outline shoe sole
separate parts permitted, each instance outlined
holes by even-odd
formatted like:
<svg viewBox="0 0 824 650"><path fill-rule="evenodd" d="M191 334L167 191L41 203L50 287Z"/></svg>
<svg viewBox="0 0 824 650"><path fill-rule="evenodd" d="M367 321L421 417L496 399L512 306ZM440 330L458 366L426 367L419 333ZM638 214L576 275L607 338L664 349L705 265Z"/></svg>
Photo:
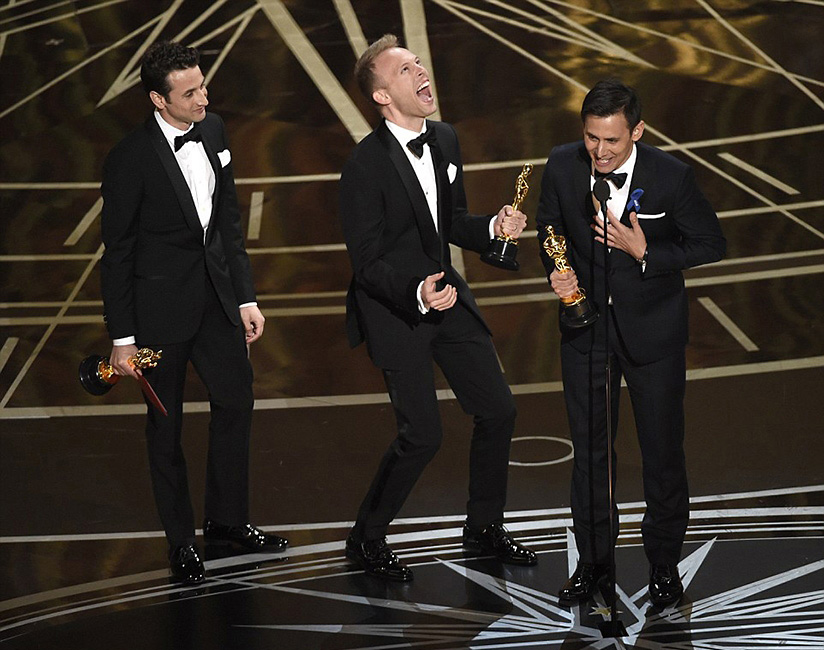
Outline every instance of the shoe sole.
<svg viewBox="0 0 824 650"><path fill-rule="evenodd" d="M251 546L235 540L217 539L204 537L204 544L211 546L222 546L220 547L230 546L234 548L240 548L251 551L266 553L280 553L286 551L289 547L288 542L284 547L280 548L261 546Z"/></svg>
<svg viewBox="0 0 824 650"><path fill-rule="evenodd" d="M369 570L361 558L355 553L347 549L345 552L345 557L365 572L363 574L383 580L403 583L413 581L413 576L410 572L409 578L394 577L384 574L376 573Z"/></svg>
<svg viewBox="0 0 824 650"><path fill-rule="evenodd" d="M182 585L199 585L205 583L205 576L200 576L195 579L187 578L182 576L178 576L172 573L171 576L172 581L178 583Z"/></svg>
<svg viewBox="0 0 824 650"><path fill-rule="evenodd" d="M659 610L661 610L678 605L683 598L684 594L683 592L676 598L664 601L659 601L653 600L650 595L650 602L653 607Z"/></svg>
<svg viewBox="0 0 824 650"><path fill-rule="evenodd" d="M596 591L604 584L609 588L609 576L605 574L597 580L592 590L588 594L576 599L567 599L559 596L559 605L566 607L570 607L575 605L579 605L592 599Z"/></svg>
<svg viewBox="0 0 824 650"><path fill-rule="evenodd" d="M520 561L508 559L503 559L496 555L494 551L482 549L482 548L474 546L468 546L464 544L462 547L463 554L472 557L481 557L479 556L489 557L511 566L535 566L538 562L537 558L532 561Z"/></svg>

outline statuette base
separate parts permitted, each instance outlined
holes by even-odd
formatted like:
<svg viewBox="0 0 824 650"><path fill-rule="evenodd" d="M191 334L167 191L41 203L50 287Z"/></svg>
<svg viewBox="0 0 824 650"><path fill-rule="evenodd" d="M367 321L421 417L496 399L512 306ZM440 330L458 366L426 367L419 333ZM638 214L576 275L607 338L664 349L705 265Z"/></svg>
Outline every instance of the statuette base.
<svg viewBox="0 0 824 650"><path fill-rule="evenodd" d="M519 270L520 265L516 258L518 248L516 240L497 237L490 242L488 249L481 256L481 260L490 265L503 269L515 271Z"/></svg>

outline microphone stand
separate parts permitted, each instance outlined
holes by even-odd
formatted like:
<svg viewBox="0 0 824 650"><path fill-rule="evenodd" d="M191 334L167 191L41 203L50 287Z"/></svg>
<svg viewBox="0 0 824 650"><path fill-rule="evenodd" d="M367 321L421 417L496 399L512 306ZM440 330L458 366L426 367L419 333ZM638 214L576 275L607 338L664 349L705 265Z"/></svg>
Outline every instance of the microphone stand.
<svg viewBox="0 0 824 650"><path fill-rule="evenodd" d="M592 192L600 205L603 222L604 244L604 315L606 362L605 373L605 402L607 449L609 520L610 548L610 556L608 576L610 584L610 619L603 622L599 628L604 637L621 637L627 634L623 623L617 619L616 604L616 577L615 544L616 537L615 522L616 509L613 488L614 481L612 420L611 391L610 313L609 306L610 293L609 288L610 252L607 242L608 221L607 204L611 194L608 182L603 178L596 180Z"/></svg>

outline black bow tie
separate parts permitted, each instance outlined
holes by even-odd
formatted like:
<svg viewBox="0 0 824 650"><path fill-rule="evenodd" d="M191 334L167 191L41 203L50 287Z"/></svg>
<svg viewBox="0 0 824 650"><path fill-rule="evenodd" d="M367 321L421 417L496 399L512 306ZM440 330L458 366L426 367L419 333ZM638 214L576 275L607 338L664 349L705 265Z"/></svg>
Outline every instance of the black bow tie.
<svg viewBox="0 0 824 650"><path fill-rule="evenodd" d="M419 158L423 155L423 145L427 143L431 146L436 143L436 135L434 129L428 129L426 131L414 139L410 141L406 145L415 156Z"/></svg>
<svg viewBox="0 0 824 650"><path fill-rule="evenodd" d="M596 180L602 178L609 181L612 181L616 187L616 188L620 189L625 183L628 175L627 173L618 173L612 172L606 173L600 172L596 170L594 173Z"/></svg>
<svg viewBox="0 0 824 650"><path fill-rule="evenodd" d="M192 128L184 134L180 136L175 136L174 141L174 149L176 153L186 142L198 142L202 141L202 136L197 124L194 124Z"/></svg>

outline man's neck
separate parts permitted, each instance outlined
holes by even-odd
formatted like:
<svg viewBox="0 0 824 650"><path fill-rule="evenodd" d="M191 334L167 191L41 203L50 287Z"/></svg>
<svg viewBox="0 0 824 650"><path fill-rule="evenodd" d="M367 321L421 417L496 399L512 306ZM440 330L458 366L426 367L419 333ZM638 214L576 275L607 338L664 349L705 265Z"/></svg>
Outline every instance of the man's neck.
<svg viewBox="0 0 824 650"><path fill-rule="evenodd" d="M388 121L402 128L419 133L422 131L426 119L422 117L413 117L400 115L392 115L384 113L384 118Z"/></svg>
<svg viewBox="0 0 824 650"><path fill-rule="evenodd" d="M159 110L161 111L156 111L160 117L165 122L171 126L179 130L184 131L188 131L191 126L192 122L182 122L170 117L167 111Z"/></svg>

